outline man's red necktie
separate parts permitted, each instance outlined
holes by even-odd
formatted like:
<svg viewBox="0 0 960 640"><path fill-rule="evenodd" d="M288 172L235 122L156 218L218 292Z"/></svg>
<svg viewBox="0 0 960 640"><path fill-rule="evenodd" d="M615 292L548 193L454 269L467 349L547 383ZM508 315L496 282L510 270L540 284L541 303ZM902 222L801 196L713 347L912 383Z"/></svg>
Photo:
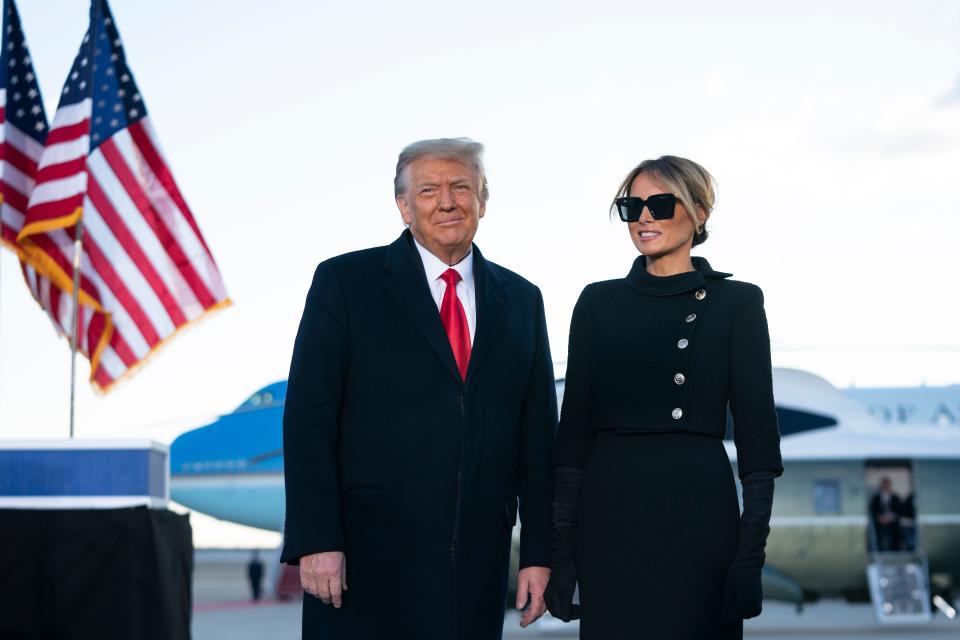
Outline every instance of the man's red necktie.
<svg viewBox="0 0 960 640"><path fill-rule="evenodd" d="M465 380L471 352L471 344L468 324L463 306L456 292L457 283L461 280L461 276L456 270L451 268L444 272L440 277L445 281L446 285L440 308L440 315L443 326L447 334L461 377Z"/></svg>

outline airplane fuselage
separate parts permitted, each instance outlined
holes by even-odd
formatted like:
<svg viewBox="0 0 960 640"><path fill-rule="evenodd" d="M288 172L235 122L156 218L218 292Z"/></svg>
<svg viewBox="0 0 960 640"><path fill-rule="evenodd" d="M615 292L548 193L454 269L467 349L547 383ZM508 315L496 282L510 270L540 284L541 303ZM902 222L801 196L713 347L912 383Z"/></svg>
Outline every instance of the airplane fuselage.
<svg viewBox="0 0 960 640"><path fill-rule="evenodd" d="M955 491L960 485L960 429L945 427L882 425L866 416L862 419L839 406L835 415L818 415L823 407L777 406L785 432L782 443L785 473L777 482L766 562L800 587L806 595L861 595L866 589L866 567L870 557L868 538L868 504L873 487L868 480L868 469L887 466L908 470L915 495L918 528L917 547L927 554L931 575L942 574L960 579L960 502ZM181 504L220 519L274 531L283 531L284 501L282 442L282 411L286 385L283 381L261 389L233 412L209 425L183 434L171 446L172 498ZM778 376L798 398L816 393L840 394L827 383L804 372L785 370ZM732 441L725 442L733 465L737 454Z"/></svg>

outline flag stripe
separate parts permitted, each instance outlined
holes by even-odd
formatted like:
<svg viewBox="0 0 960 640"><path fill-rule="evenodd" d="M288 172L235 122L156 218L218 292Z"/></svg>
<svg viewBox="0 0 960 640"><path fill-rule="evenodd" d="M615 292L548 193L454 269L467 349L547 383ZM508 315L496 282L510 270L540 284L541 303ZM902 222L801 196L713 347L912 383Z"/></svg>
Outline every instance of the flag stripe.
<svg viewBox="0 0 960 640"><path fill-rule="evenodd" d="M2 155L1 160L16 168L25 175L31 176L36 174L37 168L37 162L29 157L9 141L4 141L0 147L0 152Z"/></svg>
<svg viewBox="0 0 960 640"><path fill-rule="evenodd" d="M89 136L83 136L69 141L66 141L46 147L39 163L41 169L45 167L60 164L84 157L89 153Z"/></svg>
<svg viewBox="0 0 960 640"><path fill-rule="evenodd" d="M71 104L59 106L54 116L54 120L51 126L51 132L56 129L73 125L89 119L91 115L93 102L91 98L86 98L79 102Z"/></svg>
<svg viewBox="0 0 960 640"><path fill-rule="evenodd" d="M73 316L73 301L71 296L65 293L52 282L41 275L39 279L42 288L43 302L53 322L63 337L70 341L73 324L75 320ZM78 318L76 318L76 322L79 326L79 336L78 351L87 355L87 341L85 340L91 315L88 308L81 304Z"/></svg>
<svg viewBox="0 0 960 640"><path fill-rule="evenodd" d="M83 193L78 193L64 200L60 200L38 204L29 204L29 216L42 225L43 221L69 215L81 207L83 200Z"/></svg>
<svg viewBox="0 0 960 640"><path fill-rule="evenodd" d="M85 230L101 249L106 260L146 315L159 337L171 334L174 330L172 319L161 300L161 294L154 289L143 270L148 268L145 263L138 264L131 256L130 251L136 248L136 243L124 246L106 223L93 197L94 192L102 196L99 186L91 179L89 198L84 208L83 221Z"/></svg>
<svg viewBox="0 0 960 640"><path fill-rule="evenodd" d="M43 278L42 280L48 291L48 298L49 302L47 309L51 319L60 330L63 335L69 337L71 331L70 325L73 320L73 303L72 296L64 294L62 290L51 283L49 279ZM86 343L79 346L86 352ZM85 326L81 319L81 327ZM81 335L86 335L86 332L82 332Z"/></svg>
<svg viewBox="0 0 960 640"><path fill-rule="evenodd" d="M34 179L30 177L30 174L26 174L16 167L8 163L4 163L0 165L0 176L2 176L2 182L20 195L22 199L26 199L26 194L30 194L35 184Z"/></svg>
<svg viewBox="0 0 960 640"><path fill-rule="evenodd" d="M89 119L85 119L72 124L57 127L51 130L46 141L46 145L50 146L62 143L66 143L81 139L89 135L90 127L90 123Z"/></svg>
<svg viewBox="0 0 960 640"><path fill-rule="evenodd" d="M15 228L17 232L22 228L22 220L24 213L27 209L28 198L15 186L6 181L6 175L0 183L2 186L3 196L4 198L3 203L14 209L21 217L20 222Z"/></svg>
<svg viewBox="0 0 960 640"><path fill-rule="evenodd" d="M179 190L167 165L162 159L152 126L147 118L144 119L128 128L129 134L146 160L153 173L187 222L212 262L213 257L193 216Z"/></svg>
<svg viewBox="0 0 960 640"><path fill-rule="evenodd" d="M111 139L102 144L99 149L136 208L147 222L190 287L196 298L205 309L212 306L216 301L195 267L192 260L186 255L182 246L167 224L169 216L164 216L155 207L143 189L142 183L134 178L127 160L120 155L120 147L114 144L115 139ZM181 234L179 240L184 239Z"/></svg>
<svg viewBox="0 0 960 640"><path fill-rule="evenodd" d="M119 360L123 363L124 369L134 366L141 358L135 355L130 347L124 339L122 333L116 332L110 342L110 347L117 356Z"/></svg>
<svg viewBox="0 0 960 640"><path fill-rule="evenodd" d="M22 225L24 215L19 211L5 201L0 207L0 225L4 230L4 237L9 239L11 238L15 241L17 231Z"/></svg>
<svg viewBox="0 0 960 640"><path fill-rule="evenodd" d="M186 319L167 285L155 268L155 264L144 252L138 241L124 223L97 180L91 176L88 189L88 197L102 220L148 283L167 312L171 321L176 325L184 323ZM84 220L88 220L89 210L84 213ZM163 330L164 334L170 333L173 329Z"/></svg>
<svg viewBox="0 0 960 640"><path fill-rule="evenodd" d="M202 313L203 309L177 265L172 260L161 240L141 213L120 181L107 162L104 152L110 153L111 145L103 145L90 156L88 163L92 183L96 182L101 188L112 209L117 215L118 224L125 226L130 232L174 299L174 303L187 319L196 317ZM114 223L110 222L112 228Z"/></svg>
<svg viewBox="0 0 960 640"><path fill-rule="evenodd" d="M50 165L40 168L38 172L36 181L40 182L61 180L74 177L83 172L86 160L86 156L80 156L70 160L54 165Z"/></svg>
<svg viewBox="0 0 960 640"><path fill-rule="evenodd" d="M96 348L101 342L107 329L109 316L105 313L99 312L85 305L81 305L81 320L83 348L88 358L94 358L90 351ZM62 294L65 298L67 294Z"/></svg>
<svg viewBox="0 0 960 640"><path fill-rule="evenodd" d="M75 196L84 194L87 186L87 176L85 172L80 172L64 178L50 180L38 184L31 195L30 203L31 207L48 203L61 203Z"/></svg>
<svg viewBox="0 0 960 640"><path fill-rule="evenodd" d="M65 230L57 230L50 233L32 236L31 240L53 263L67 284L72 283L72 259L67 256L73 256L73 241ZM80 278L80 290L102 306L102 302L94 282L82 268ZM72 285L67 289L72 291Z"/></svg>
<svg viewBox="0 0 960 640"><path fill-rule="evenodd" d="M4 122L4 126L0 130L0 138L4 143L12 145L16 149L35 163L39 161L43 151L43 146L38 143L34 139L23 132L13 124L9 122Z"/></svg>
<svg viewBox="0 0 960 640"><path fill-rule="evenodd" d="M100 361L100 366L94 374L94 380L100 388L108 388L115 380L119 379L127 368L125 364L121 362L112 348L107 346L102 353Z"/></svg>
<svg viewBox="0 0 960 640"><path fill-rule="evenodd" d="M89 260L92 270L91 275L96 275L109 290L122 308L126 311L135 326L139 329L138 333L142 336L145 341L147 349L159 343L160 339L154 326L143 309L138 300L130 291L125 282L120 278L109 259L103 253L96 239L91 235L84 235L84 251Z"/></svg>

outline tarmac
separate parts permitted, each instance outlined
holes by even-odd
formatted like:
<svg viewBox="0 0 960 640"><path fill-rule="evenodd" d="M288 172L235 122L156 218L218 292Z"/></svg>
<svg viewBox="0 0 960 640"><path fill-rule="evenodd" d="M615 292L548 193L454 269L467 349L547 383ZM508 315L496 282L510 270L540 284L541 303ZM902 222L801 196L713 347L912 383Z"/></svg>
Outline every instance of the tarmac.
<svg viewBox="0 0 960 640"><path fill-rule="evenodd" d="M301 605L299 601L280 601L268 598L257 603L251 602L244 565L249 552L214 552L198 551L194 580L194 610L192 628L194 640L300 640ZM790 639L843 640L924 640L928 638L960 638L960 617L950 620L939 614L935 615L933 621L923 626L897 627L880 625L875 620L869 604L851 604L834 600L824 600L806 605L800 614L793 605L765 601L762 616L745 622L745 637L754 640ZM524 630L518 627L519 613L511 610L506 615L503 640L546 638L578 638L578 626L574 623L569 624L547 617Z"/></svg>

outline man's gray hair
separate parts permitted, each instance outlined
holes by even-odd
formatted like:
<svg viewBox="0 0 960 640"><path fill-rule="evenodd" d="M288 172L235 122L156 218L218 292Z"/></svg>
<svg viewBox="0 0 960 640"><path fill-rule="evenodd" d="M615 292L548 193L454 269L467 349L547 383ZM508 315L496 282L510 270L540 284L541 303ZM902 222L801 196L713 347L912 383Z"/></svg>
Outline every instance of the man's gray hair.
<svg viewBox="0 0 960 640"><path fill-rule="evenodd" d="M427 157L458 161L477 170L480 181L480 197L482 202L487 202L489 198L489 191L482 159L484 148L483 144L465 137L422 140L412 143L402 150L398 158L394 183L395 197L400 197L407 191L408 185L407 169L410 164L417 160Z"/></svg>

